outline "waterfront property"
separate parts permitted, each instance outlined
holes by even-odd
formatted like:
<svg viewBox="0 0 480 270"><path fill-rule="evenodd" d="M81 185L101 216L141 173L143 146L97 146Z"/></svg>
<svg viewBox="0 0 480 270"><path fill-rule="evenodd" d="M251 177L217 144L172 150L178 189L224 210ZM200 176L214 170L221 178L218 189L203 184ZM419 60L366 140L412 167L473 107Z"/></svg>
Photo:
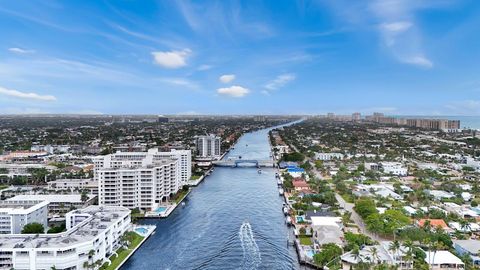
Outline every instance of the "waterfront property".
<svg viewBox="0 0 480 270"><path fill-rule="evenodd" d="M156 209L162 202L166 201L179 191L183 186L189 180L191 168L191 163L185 160L191 157L186 151L159 152L158 149L151 149L147 152L121 152L95 158L95 177L99 182L99 205L115 205L127 207L131 209L138 208L142 210L149 211Z"/></svg>
<svg viewBox="0 0 480 270"><path fill-rule="evenodd" d="M122 235L130 229L131 225L130 212L127 208L111 206L106 207L96 206L90 206L84 209L71 211L66 216L66 223L67 231L55 234L18 234L0 235L0 269L49 269L53 267L57 269L91 269L109 261L108 259L122 244Z"/></svg>

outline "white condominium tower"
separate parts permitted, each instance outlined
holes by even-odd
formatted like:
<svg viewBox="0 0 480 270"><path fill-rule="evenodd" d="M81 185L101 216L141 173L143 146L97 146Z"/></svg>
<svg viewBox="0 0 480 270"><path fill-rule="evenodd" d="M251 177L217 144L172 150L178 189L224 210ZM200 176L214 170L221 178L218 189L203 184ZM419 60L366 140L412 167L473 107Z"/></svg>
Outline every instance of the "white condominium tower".
<svg viewBox="0 0 480 270"><path fill-rule="evenodd" d="M196 143L197 153L199 157L212 158L217 158L221 156L221 138L214 135L205 135L203 136L197 136L196 139Z"/></svg>
<svg viewBox="0 0 480 270"><path fill-rule="evenodd" d="M153 210L157 208L159 203L167 199L181 189L188 179L190 178L191 172L190 150L183 150L168 152L159 152L157 148L148 150L148 152L118 152L114 154L107 155L94 158L95 168L95 178L99 184L99 205L111 205L127 207L131 209L135 208L139 208L143 210Z"/></svg>

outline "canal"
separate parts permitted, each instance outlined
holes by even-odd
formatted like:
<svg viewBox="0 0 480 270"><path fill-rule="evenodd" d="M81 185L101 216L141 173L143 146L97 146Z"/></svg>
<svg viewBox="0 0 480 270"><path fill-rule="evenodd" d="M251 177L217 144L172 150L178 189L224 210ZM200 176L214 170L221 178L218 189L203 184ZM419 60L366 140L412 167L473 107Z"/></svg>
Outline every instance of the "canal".
<svg viewBox="0 0 480 270"><path fill-rule="evenodd" d="M219 167L188 195L185 206L179 206L168 218L159 220L143 220L142 223L158 225L155 233L143 245L124 265L121 269L145 270L156 269L298 269L298 263L294 248L287 245L289 231L285 223L285 218L282 212L283 198L279 196L274 168L263 168L260 175L255 168L224 168ZM240 138L234 149L224 158L242 156L243 159L255 159L264 160L269 159L270 149L268 138L268 129L246 134Z"/></svg>

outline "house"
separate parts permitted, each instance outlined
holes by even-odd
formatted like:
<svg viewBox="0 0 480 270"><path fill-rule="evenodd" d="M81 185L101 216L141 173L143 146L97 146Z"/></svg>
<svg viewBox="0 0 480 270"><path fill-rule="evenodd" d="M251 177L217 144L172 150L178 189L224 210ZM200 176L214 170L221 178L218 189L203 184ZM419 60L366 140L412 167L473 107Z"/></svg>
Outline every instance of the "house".
<svg viewBox="0 0 480 270"><path fill-rule="evenodd" d="M328 243L334 243L340 246L344 245L343 244L344 236L342 231L343 225L342 221L340 217L311 216L311 226L313 231L313 235L314 243L318 247Z"/></svg>
<svg viewBox="0 0 480 270"><path fill-rule="evenodd" d="M432 196L437 200L445 199L449 199L454 197L456 196L452 193L443 191L444 190L428 190L427 193Z"/></svg>
<svg viewBox="0 0 480 270"><path fill-rule="evenodd" d="M448 226L443 219L421 219L417 221L417 226L421 228L423 228L426 224L427 222L427 220L430 225L431 228L440 228L447 232L453 232L451 228L449 227Z"/></svg>
<svg viewBox="0 0 480 270"><path fill-rule="evenodd" d="M312 221L312 217L331 217L335 216L335 214L329 211L309 210L307 212L306 210L304 217L305 215L305 221L311 223Z"/></svg>
<svg viewBox="0 0 480 270"><path fill-rule="evenodd" d="M413 261L408 261L404 258L408 250L403 246L394 254L390 248L391 242L389 241L382 241L379 245L371 246L366 246L361 249L358 257L353 255L351 251L343 254L341 257L342 265L342 270L348 270L353 269L355 265L361 262L376 264L380 264L384 263L388 265L396 265L400 270L404 270L413 269Z"/></svg>
<svg viewBox="0 0 480 270"><path fill-rule="evenodd" d="M384 173L393 175L402 176L407 176L408 172L408 169L404 167L403 166L401 163L397 162L381 162L379 166L383 169Z"/></svg>
<svg viewBox="0 0 480 270"><path fill-rule="evenodd" d="M431 252L432 251L426 252L425 262L429 265L431 270L445 270L464 269L465 266L461 259L460 259L448 251L444 250L439 250L441 251Z"/></svg>
<svg viewBox="0 0 480 270"><path fill-rule="evenodd" d="M310 187L308 183L302 178L294 178L292 182L294 189L294 190L298 192L303 191L310 191Z"/></svg>
<svg viewBox="0 0 480 270"><path fill-rule="evenodd" d="M480 265L480 253L480 241L478 240L453 240L455 250L456 250L458 254L463 256L465 254L469 255L473 261L474 265Z"/></svg>
<svg viewBox="0 0 480 270"><path fill-rule="evenodd" d="M301 168L295 167L287 167L287 173L289 173L292 177L296 178L297 177L301 177L304 173L305 175L305 170Z"/></svg>
<svg viewBox="0 0 480 270"><path fill-rule="evenodd" d="M479 225L476 223L468 223L468 225L467 226L462 228L462 227L459 222L449 222L449 224L448 224L451 229L453 229L457 231L466 232L476 232L480 231L480 225Z"/></svg>

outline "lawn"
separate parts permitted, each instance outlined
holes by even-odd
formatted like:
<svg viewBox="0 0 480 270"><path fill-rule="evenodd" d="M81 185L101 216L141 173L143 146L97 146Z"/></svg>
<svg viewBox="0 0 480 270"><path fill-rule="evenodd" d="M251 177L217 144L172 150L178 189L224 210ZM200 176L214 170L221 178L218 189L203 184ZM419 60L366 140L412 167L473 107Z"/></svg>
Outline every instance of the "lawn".
<svg viewBox="0 0 480 270"><path fill-rule="evenodd" d="M132 232L129 232L133 238L128 248L128 249L121 248L117 250L117 252L118 256L114 255L112 255L109 259L111 260L111 264L108 266L103 266L99 269L108 270L113 270L117 268L126 258L136 247L140 244L144 237L141 236L136 233Z"/></svg>
<svg viewBox="0 0 480 270"><path fill-rule="evenodd" d="M308 245L308 246L312 245L312 241L310 237L306 236L300 236L299 238L301 245Z"/></svg>
<svg viewBox="0 0 480 270"><path fill-rule="evenodd" d="M0 190L1 190L5 189L9 187L8 185L1 185L0 183Z"/></svg>
<svg viewBox="0 0 480 270"><path fill-rule="evenodd" d="M180 190L175 196L175 203L178 204L181 202L184 197L188 194L188 190Z"/></svg>
<svg viewBox="0 0 480 270"><path fill-rule="evenodd" d="M197 180L202 176L199 175L192 175L190 180Z"/></svg>

